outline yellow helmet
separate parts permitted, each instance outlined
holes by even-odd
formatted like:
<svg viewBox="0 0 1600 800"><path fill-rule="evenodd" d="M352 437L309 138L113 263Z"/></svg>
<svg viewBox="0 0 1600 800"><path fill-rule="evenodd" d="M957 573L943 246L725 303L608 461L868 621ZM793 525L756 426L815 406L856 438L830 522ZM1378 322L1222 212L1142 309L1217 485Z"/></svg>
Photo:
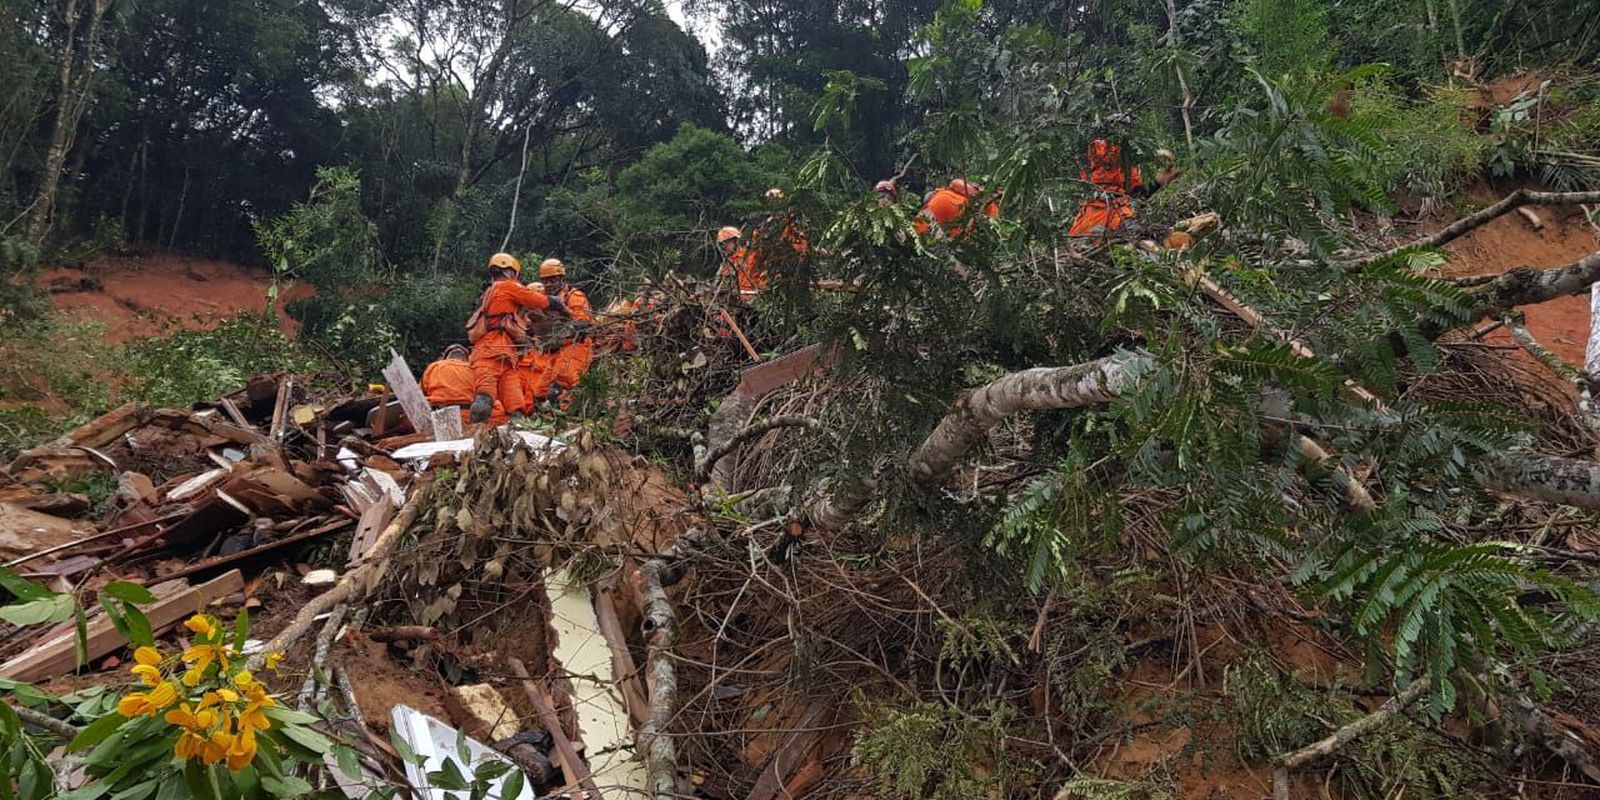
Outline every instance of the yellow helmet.
<svg viewBox="0 0 1600 800"><path fill-rule="evenodd" d="M493 269L509 269L519 274L521 270L521 266L520 261L509 253L500 252L491 256L488 261L488 268Z"/></svg>
<svg viewBox="0 0 1600 800"><path fill-rule="evenodd" d="M561 260L554 258L548 258L539 264L538 274L541 279L559 276L564 276L566 273L565 266Z"/></svg>

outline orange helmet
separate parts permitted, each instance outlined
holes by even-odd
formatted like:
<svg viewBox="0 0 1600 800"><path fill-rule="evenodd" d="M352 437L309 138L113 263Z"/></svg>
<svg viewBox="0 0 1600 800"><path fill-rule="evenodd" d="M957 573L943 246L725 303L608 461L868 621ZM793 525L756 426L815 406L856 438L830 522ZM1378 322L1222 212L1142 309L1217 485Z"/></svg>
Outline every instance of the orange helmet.
<svg viewBox="0 0 1600 800"><path fill-rule="evenodd" d="M950 182L949 187L951 190L968 197L973 197L983 190L982 185L975 182L970 182L961 178L957 178Z"/></svg>
<svg viewBox="0 0 1600 800"><path fill-rule="evenodd" d="M719 244L728 241L738 239L742 237L742 232L739 228L732 226L725 226L718 231L716 239Z"/></svg>
<svg viewBox="0 0 1600 800"><path fill-rule="evenodd" d="M765 194L766 199L776 201L782 201L785 197L785 192L780 188L774 187L767 190Z"/></svg>
<svg viewBox="0 0 1600 800"><path fill-rule="evenodd" d="M509 269L516 273L520 274L521 268L520 261L509 253L500 252L491 256L488 262L489 269Z"/></svg>
<svg viewBox="0 0 1600 800"><path fill-rule="evenodd" d="M564 276L566 272L563 262L555 258L548 258L541 262L539 266L538 273L541 279L559 276Z"/></svg>

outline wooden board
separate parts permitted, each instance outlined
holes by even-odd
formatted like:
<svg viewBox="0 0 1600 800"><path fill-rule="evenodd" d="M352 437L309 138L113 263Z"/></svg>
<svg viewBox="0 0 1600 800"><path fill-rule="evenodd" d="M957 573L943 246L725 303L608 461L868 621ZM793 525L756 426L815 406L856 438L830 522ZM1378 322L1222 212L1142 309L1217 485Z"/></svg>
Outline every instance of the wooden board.
<svg viewBox="0 0 1600 800"><path fill-rule="evenodd" d="M380 533L386 529L395 512L393 505L385 495L369 505L363 512L351 541L348 557L347 566L352 568L359 563L376 541Z"/></svg>
<svg viewBox="0 0 1600 800"><path fill-rule="evenodd" d="M431 423L433 427L433 441L451 441L465 438L462 423L460 406L448 406L432 410L431 415Z"/></svg>
<svg viewBox="0 0 1600 800"><path fill-rule="evenodd" d="M241 572L234 570L199 586L192 587L142 609L157 636L166 630L193 615L202 612L211 602L243 590L244 584ZM23 682L37 682L69 673L77 667L74 631L68 630L46 641L36 644L26 652L0 666L0 677ZM128 640L117 631L107 617L88 625L87 652L89 660L94 661L128 645Z"/></svg>
<svg viewBox="0 0 1600 800"><path fill-rule="evenodd" d="M391 349L392 360L381 372L399 401L406 415L417 432L432 435L433 431L430 407L425 396L404 359L398 353Z"/></svg>

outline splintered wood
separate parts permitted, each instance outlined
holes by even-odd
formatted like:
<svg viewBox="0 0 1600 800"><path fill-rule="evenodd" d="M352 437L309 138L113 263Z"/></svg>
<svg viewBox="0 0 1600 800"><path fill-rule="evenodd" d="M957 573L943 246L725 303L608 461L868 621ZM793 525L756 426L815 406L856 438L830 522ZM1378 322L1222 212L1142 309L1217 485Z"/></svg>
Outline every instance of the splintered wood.
<svg viewBox="0 0 1600 800"><path fill-rule="evenodd" d="M392 360L381 372L395 395L416 432L432 436L434 431L432 412L425 396L403 357L391 349Z"/></svg>

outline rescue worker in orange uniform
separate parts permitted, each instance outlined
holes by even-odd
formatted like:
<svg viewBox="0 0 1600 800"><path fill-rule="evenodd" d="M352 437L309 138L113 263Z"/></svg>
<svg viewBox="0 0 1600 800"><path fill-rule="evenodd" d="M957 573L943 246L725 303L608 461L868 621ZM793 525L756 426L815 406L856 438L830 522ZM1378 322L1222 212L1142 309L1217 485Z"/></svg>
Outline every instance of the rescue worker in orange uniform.
<svg viewBox="0 0 1600 800"><path fill-rule="evenodd" d="M1086 166L1080 169L1080 179L1093 185L1093 195L1082 204L1068 232L1068 237L1085 237L1104 236L1113 231L1122 229L1136 216L1133 206L1133 196L1147 197L1176 178L1177 171L1169 166L1157 174L1155 186L1146 188L1140 167L1126 165L1121 146L1102 135L1092 140L1086 151ZM1124 130L1132 119L1125 114L1117 114L1107 120L1106 127ZM1164 159L1171 160L1171 154L1161 150Z"/></svg>
<svg viewBox="0 0 1600 800"><path fill-rule="evenodd" d="M431 406L437 408L457 406L462 410L463 422L467 422L470 415L468 408L475 398L475 377L469 362L469 351L464 345L453 344L446 348L441 358L429 364L422 375L420 386ZM500 425L508 419L502 404L495 402L488 422L493 425Z"/></svg>
<svg viewBox="0 0 1600 800"><path fill-rule="evenodd" d="M553 356L548 366L548 379L544 381L543 394L532 394L532 403L549 402L565 408L570 402L570 394L587 371L593 359L593 341L592 336L593 318L590 303L585 293L567 282L565 265L558 259L550 258L540 263L539 274L546 294L560 300L567 310L570 320L567 324L567 340Z"/></svg>
<svg viewBox="0 0 1600 800"><path fill-rule="evenodd" d="M717 242L723 256L723 262L718 276L732 275L736 281L740 297L748 301L758 295L769 283L766 271L760 267L754 252L743 244L743 233L738 227L727 226L720 229L717 235Z"/></svg>
<svg viewBox="0 0 1600 800"><path fill-rule="evenodd" d="M877 205L881 208L891 207L898 202L900 195L900 190L893 180L885 179L877 182L874 187L877 199Z"/></svg>
<svg viewBox="0 0 1600 800"><path fill-rule="evenodd" d="M926 202L914 224L919 234L928 235L936 224L952 239L963 239L969 231L957 223L967 214L970 201L984 190L978 183L959 178L951 181L948 186L938 189ZM996 218L999 212L998 203L991 200L982 211L985 216Z"/></svg>
<svg viewBox="0 0 1600 800"><path fill-rule="evenodd" d="M474 344L469 360L475 377L475 396L472 402L470 420L475 423L489 420L497 398L508 414L524 411L524 386L517 369L520 348L507 328L513 316L523 309L566 313L562 301L519 283L521 263L508 253L496 253L488 262L492 283L485 292L474 318L481 316L487 330Z"/></svg>

